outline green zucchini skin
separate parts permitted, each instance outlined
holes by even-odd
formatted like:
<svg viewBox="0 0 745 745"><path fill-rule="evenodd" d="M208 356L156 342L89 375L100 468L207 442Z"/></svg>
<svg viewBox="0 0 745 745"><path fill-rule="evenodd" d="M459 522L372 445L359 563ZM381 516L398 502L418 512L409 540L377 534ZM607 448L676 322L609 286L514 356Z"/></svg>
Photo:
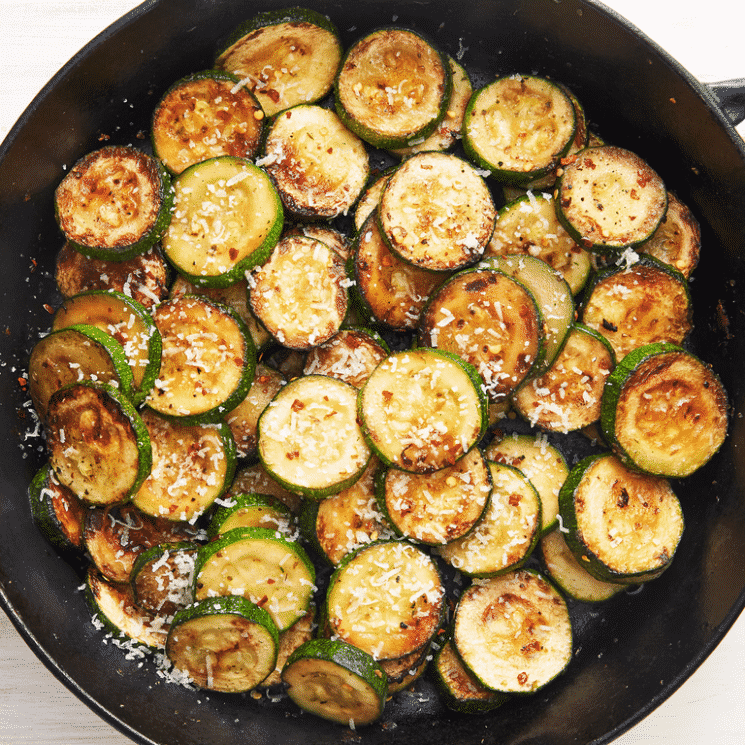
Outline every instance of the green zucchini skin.
<svg viewBox="0 0 745 745"><path fill-rule="evenodd" d="M322 717L343 724L353 722L355 726L368 725L382 716L388 691L388 679L384 669L371 655L344 641L320 638L306 641L289 656L282 670L282 679L288 687L288 694L298 706ZM306 688L302 686L294 687L292 683L297 669L301 665L308 667L310 680L315 684ZM326 701L318 701L318 686L323 686L327 680L328 689L322 694L331 694L335 697ZM359 687L356 698L351 692L354 686L349 682L339 684L339 679L350 681ZM368 700L366 710L362 708L364 702L360 701L364 694ZM356 716L354 711L360 709L363 717Z"/></svg>

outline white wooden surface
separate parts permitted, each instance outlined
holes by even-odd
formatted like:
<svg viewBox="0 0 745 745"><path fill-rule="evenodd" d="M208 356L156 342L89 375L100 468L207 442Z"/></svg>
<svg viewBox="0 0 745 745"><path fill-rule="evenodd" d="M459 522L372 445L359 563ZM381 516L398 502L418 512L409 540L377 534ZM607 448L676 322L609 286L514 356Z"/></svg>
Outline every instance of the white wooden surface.
<svg viewBox="0 0 745 745"><path fill-rule="evenodd" d="M0 142L38 91L74 53L104 28L137 4L134 0L0 0ZM0 745L126 745L132 741L117 732L92 712L51 675L26 646L4 614L0 612ZM693 743L740 745L745 742L745 614L701 667L670 699L617 741L618 745L689 745ZM606 4L624 15L686 66L699 79L706 82L745 76L745 52L742 41L745 30L745 6L737 0L607 0ZM737 128L745 136L745 124Z"/></svg>

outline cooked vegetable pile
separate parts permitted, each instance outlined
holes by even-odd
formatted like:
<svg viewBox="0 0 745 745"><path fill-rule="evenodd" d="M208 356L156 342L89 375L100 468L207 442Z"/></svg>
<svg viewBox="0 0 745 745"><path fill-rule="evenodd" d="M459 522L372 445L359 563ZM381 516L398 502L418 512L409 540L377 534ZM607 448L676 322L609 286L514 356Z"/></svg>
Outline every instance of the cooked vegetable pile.
<svg viewBox="0 0 745 745"><path fill-rule="evenodd" d="M172 83L152 113L151 149L111 144L81 157L56 189L55 210L64 240L55 271L61 297L49 332L34 347L28 367L29 390L46 438L48 460L29 488L35 520L58 549L89 559L86 589L94 620L126 643L149 649L180 683L217 692L284 691L300 708L354 728L379 720L389 699L427 673L437 680L446 706L474 714L549 685L572 661L571 603L599 603L660 576L672 562L685 525L674 483L714 457L727 433L727 397L715 372L685 346L693 322L688 283L701 251L698 222L646 161L590 131L581 103L560 81L493 69L491 82L475 90L464 66L414 30L391 26L362 36L346 50L331 20L308 9L261 13L239 27L213 65Z"/></svg>

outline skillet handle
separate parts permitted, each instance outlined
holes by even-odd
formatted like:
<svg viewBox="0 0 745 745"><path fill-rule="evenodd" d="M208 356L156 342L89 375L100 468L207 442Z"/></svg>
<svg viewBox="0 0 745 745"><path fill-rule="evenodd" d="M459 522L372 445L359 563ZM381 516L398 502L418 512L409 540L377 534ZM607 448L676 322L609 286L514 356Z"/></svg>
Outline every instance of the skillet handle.
<svg viewBox="0 0 745 745"><path fill-rule="evenodd" d="M713 93L718 100L721 108L734 125L738 125L745 120L745 78L740 78L705 84Z"/></svg>

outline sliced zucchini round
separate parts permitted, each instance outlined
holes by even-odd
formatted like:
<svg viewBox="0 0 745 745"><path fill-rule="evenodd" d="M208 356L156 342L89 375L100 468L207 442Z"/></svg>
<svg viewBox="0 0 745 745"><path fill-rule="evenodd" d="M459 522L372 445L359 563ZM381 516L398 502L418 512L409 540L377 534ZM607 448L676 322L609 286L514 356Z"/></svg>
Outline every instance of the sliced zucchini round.
<svg viewBox="0 0 745 745"><path fill-rule="evenodd" d="M378 212L381 233L392 251L404 260L421 268L436 271L453 271L474 263L483 253L492 235L496 217L496 210L491 193L481 175L470 163L453 154L436 152L423 152L410 157L392 173L382 194Z"/></svg>
<svg viewBox="0 0 745 745"><path fill-rule="evenodd" d="M144 410L141 416L150 436L153 460L150 474L133 497L133 502L143 513L172 520L194 523L228 487L232 481L236 466L236 448L230 429L225 422L185 425L175 420L161 416L151 410Z"/></svg>
<svg viewBox="0 0 745 745"><path fill-rule="evenodd" d="M87 506L57 480L49 464L45 463L37 472L31 482L28 493L32 516L36 524L51 544L62 552L79 551L83 548L83 528Z"/></svg>
<svg viewBox="0 0 745 745"><path fill-rule="evenodd" d="M602 269L588 284L581 319L584 324L602 334L611 343L618 361L635 348L657 342L682 343L692 329L692 305L688 284L683 275L674 268L648 255L641 255L631 266L615 265Z"/></svg>
<svg viewBox="0 0 745 745"><path fill-rule="evenodd" d="M93 567L87 571L84 593L87 601L93 613L93 623L97 628L104 629L116 638L132 640L143 647L152 650L164 650L169 629L165 616L151 613L139 607L135 603L130 585L111 582L100 575Z"/></svg>
<svg viewBox="0 0 745 745"><path fill-rule="evenodd" d="M116 261L89 258L72 247L67 241L57 255L55 266L55 279L58 290L65 299L92 290L116 291L131 297L149 310L168 296L169 267L158 244L128 260Z"/></svg>
<svg viewBox="0 0 745 745"><path fill-rule="evenodd" d="M557 529L543 536L540 541L539 548L543 564L548 574L557 586L569 597L580 602L597 603L610 599L624 589L624 585L605 582L597 579L582 566L567 545L561 529Z"/></svg>
<svg viewBox="0 0 745 745"><path fill-rule="evenodd" d="M380 335L368 329L350 327L341 329L336 335L323 344L310 350L306 357L303 371L304 375L320 374L338 378L352 385L356 388L361 388L373 370L390 352L387 344Z"/></svg>
<svg viewBox="0 0 745 745"><path fill-rule="evenodd" d="M504 464L489 462L492 490L489 504L483 516L470 533L459 539L435 548L436 553L456 569L466 575L476 577L496 576L521 567L528 559L537 543L541 526L541 503L537 490L520 470Z"/></svg>
<svg viewBox="0 0 745 745"><path fill-rule="evenodd" d="M280 390L261 416L258 425L258 453L263 466L273 478L288 489L315 498L321 498L336 493L358 479L367 465L371 454L357 420L357 390L347 382L321 375L298 377Z"/></svg>
<svg viewBox="0 0 745 745"><path fill-rule="evenodd" d="M463 144L468 156L481 167L489 170L494 178L502 182L525 185L549 174L572 144L576 130L575 111L571 101L561 87L546 79L534 76L510 75L498 79L474 92L467 107L463 124Z"/></svg>
<svg viewBox="0 0 745 745"><path fill-rule="evenodd" d="M419 344L457 354L476 368L490 400L498 402L510 395L544 357L544 322L535 296L524 284L502 272L492 268L485 267L458 272L433 294L420 318Z"/></svg>
<svg viewBox="0 0 745 745"><path fill-rule="evenodd" d="M576 243L569 235L558 220L552 198L549 194L541 193L534 194L529 192L509 202L498 213L493 235L485 251L484 258L493 255L529 255L543 260L563 276L575 296L583 287L590 273L591 261L589 252Z"/></svg>
<svg viewBox="0 0 745 745"><path fill-rule="evenodd" d="M581 566L600 581L626 584L643 582L656 578L669 567L683 533L684 521L680 503L667 480L628 469L613 453L602 453L582 459L571 471L560 492L559 501L565 540Z"/></svg>
<svg viewBox="0 0 745 745"><path fill-rule="evenodd" d="M515 393L512 400L516 411L533 425L545 430L565 433L587 427L600 419L602 399L605 385L615 365L615 356L609 342L599 333L581 324L573 324L559 353L551 367L541 375L526 382Z"/></svg>
<svg viewBox="0 0 745 745"><path fill-rule="evenodd" d="M395 167L391 167L378 174L369 181L358 200L355 210L354 217L354 224L355 230L359 233L367 219L379 204L382 193L390 177L395 169Z"/></svg>
<svg viewBox="0 0 745 745"><path fill-rule="evenodd" d="M92 325L109 334L122 345L132 370L134 385L133 401L137 405L143 402L150 391L159 372L161 363L162 341L158 330L149 311L142 304L122 292L93 290L67 298L57 310L53 318L52 329L56 330L79 324Z"/></svg>
<svg viewBox="0 0 745 745"><path fill-rule="evenodd" d="M555 205L558 217L569 234L584 247L597 251L622 250L648 240L657 228L667 209L667 190L661 178L645 161L633 152L614 146L601 146L583 149L565 165L555 193Z"/></svg>
<svg viewBox="0 0 745 745"><path fill-rule="evenodd" d="M491 690L482 685L470 672L464 665L459 657L452 640L448 640L441 648L435 658L434 668L439 688L443 695L444 703L452 710L467 714L479 714L491 711L507 701L509 697Z"/></svg>
<svg viewBox="0 0 745 745"><path fill-rule="evenodd" d="M652 344L634 350L622 360L608 379L603 396L601 424L604 436L617 454L629 465L655 475L680 478L691 474L709 461L721 446L726 436L728 424L728 403L726 391L711 367L689 352L672 344Z"/></svg>
<svg viewBox="0 0 745 745"><path fill-rule="evenodd" d="M335 99L337 112L346 126L374 147L390 149L409 146L414 141L430 135L436 128L446 112L452 85L450 69L446 57L418 33L408 29L392 27L379 29L361 38L348 49L341 63L335 81Z"/></svg>
<svg viewBox="0 0 745 745"><path fill-rule="evenodd" d="M257 162L270 174L288 212L302 219L332 219L348 213L365 187L370 169L367 151L362 141L343 125L336 113L319 105L297 105L277 116L270 126L264 142L264 156Z"/></svg>
<svg viewBox="0 0 745 745"><path fill-rule="evenodd" d="M388 688L386 674L381 666L371 655L352 645L339 640L314 639L303 644L290 655L282 670L282 680L286 684L289 697L302 709L325 719L354 727L367 725L382 717Z"/></svg>
<svg viewBox="0 0 745 745"><path fill-rule="evenodd" d="M199 549L195 569L195 598L199 601L209 597L241 595L268 611L280 632L287 629L308 612L315 587L315 569L303 548L298 543L279 536L273 529L248 527L232 529Z"/></svg>
<svg viewBox="0 0 745 745"><path fill-rule="evenodd" d="M276 665L272 673L259 684L262 689L273 688L282 685L281 673L285 663L291 654L304 643L314 638L315 634L315 607L311 606L310 612L298 620L289 628L279 634L279 645Z"/></svg>
<svg viewBox="0 0 745 745"><path fill-rule="evenodd" d="M131 398L133 393L133 375L123 348L112 336L96 327L83 324L77 324L50 333L35 344L30 356L28 368L29 391L34 407L42 420L46 418L47 405L52 393L65 385L87 379L109 384L119 389L124 396Z"/></svg>
<svg viewBox="0 0 745 745"><path fill-rule="evenodd" d="M380 541L362 547L344 558L331 577L326 598L326 616L329 629L334 636L355 646L372 655L375 660L392 660L419 650L428 644L439 627L444 609L445 593L437 566L431 557L410 543L399 541Z"/></svg>
<svg viewBox="0 0 745 745"><path fill-rule="evenodd" d="M387 327L398 330L412 330L416 328L422 311L431 293L448 278L449 274L424 269L404 261L391 251L383 237L378 225L377 210L373 209L355 239L352 263L355 284L351 296L358 302L363 318L369 318L371 323L382 324Z"/></svg>
<svg viewBox="0 0 745 745"><path fill-rule="evenodd" d="M98 505L113 504L129 500L137 491L150 472L152 460L151 442L146 428L133 404L117 390L106 384L83 381L62 387L52 395L48 404L46 433L51 465L58 480L85 502Z"/></svg>
<svg viewBox="0 0 745 745"><path fill-rule="evenodd" d="M482 685L491 690L509 694L533 693L550 682L566 668L572 656L572 627L566 604L560 594L546 578L532 570L521 569L496 578L476 582L463 593L456 609L453 634L454 644L463 663Z"/></svg>
<svg viewBox="0 0 745 745"><path fill-rule="evenodd" d="M506 255L486 258L481 265L494 268L514 278L526 287L532 294L538 305L544 325L544 335L543 356L535 364L531 371L531 376L544 372L552 365L565 341L575 317L575 308L571 289L561 274L540 258L533 256Z"/></svg>
<svg viewBox="0 0 745 745"><path fill-rule="evenodd" d="M163 237L162 244L164 252L177 271L197 286L226 287L243 278L247 270L265 261L279 238L284 220L284 213L280 197L267 173L245 158L225 155L203 161L189 167L174 179L174 208L173 219Z"/></svg>
<svg viewBox="0 0 745 745"><path fill-rule="evenodd" d="M701 247L701 234L700 225L688 207L680 201L674 193L668 191L668 207L665 215L653 235L646 241L637 247L638 252L653 256L677 269L688 280L698 263Z"/></svg>
<svg viewBox="0 0 745 745"><path fill-rule="evenodd" d="M245 466L237 471L231 487L224 496L225 500L243 493L260 493L276 497L289 508L293 514L298 514L303 500L302 496L286 489L273 479L266 471L259 461L249 466Z"/></svg>
<svg viewBox="0 0 745 745"><path fill-rule="evenodd" d="M252 382L256 363L256 352L250 333L241 318L228 306L199 295L184 295L169 300L159 305L154 312L154 321L160 332L163 346L161 371L146 401L147 405L161 415L175 417L184 424L197 424L219 420L245 398Z"/></svg>
<svg viewBox="0 0 745 745"><path fill-rule="evenodd" d="M452 149L460 138L463 119L467 105L473 92L471 81L468 73L462 65L450 56L447 57L451 74L452 88L445 114L435 130L426 138L421 137L411 142L409 146L392 150L394 154L402 158L421 152L432 151L443 151Z"/></svg>
<svg viewBox="0 0 745 745"><path fill-rule="evenodd" d="M455 355L443 350L423 348L392 354L377 366L361 390L358 399L358 410L364 433L373 449L384 464L418 473L429 473L454 464L479 441L487 426L487 406L479 375L471 365Z"/></svg>
<svg viewBox="0 0 745 745"><path fill-rule="evenodd" d="M55 211L58 223L67 240L80 252L90 257L113 260L126 260L146 251L162 237L170 222L173 200L170 179L165 168L159 160L131 147L111 146L89 153L75 164L55 190Z"/></svg>
<svg viewBox="0 0 745 745"><path fill-rule="evenodd" d="M279 642L277 627L266 611L242 597L207 598L178 612L172 622L166 643L166 654L176 669L188 674L192 682L201 688L228 693L235 693L251 690L261 683L275 667Z"/></svg>
<svg viewBox="0 0 745 745"><path fill-rule="evenodd" d="M342 55L342 49L336 28L326 16L307 8L290 8L259 13L237 27L225 43L216 60L216 67L229 71L240 78L241 83L253 91L267 116L271 117L283 110L297 104L314 102L324 97L331 89Z"/></svg>
<svg viewBox="0 0 745 745"><path fill-rule="evenodd" d="M378 503L387 521L399 535L418 543L433 545L441 545L460 538L469 533L479 521L487 509L492 488L490 469L480 450L477 446L472 449L454 465L428 474L417 474L393 468L381 470L376 480L376 494Z"/></svg>
<svg viewBox="0 0 745 745"><path fill-rule="evenodd" d="M249 281L249 300L252 311L274 338L282 345L290 349L306 350L323 343L339 331L348 310L348 283L344 261L336 252L323 242L306 236L288 235L280 240L265 263L253 272Z"/></svg>
<svg viewBox="0 0 745 745"><path fill-rule="evenodd" d="M546 435L513 434L495 438L485 449L484 454L488 460L515 467L525 474L536 489L540 497L542 507L541 536L551 531L558 526L558 498L559 492L569 472L569 468L564 457L557 447L549 443Z"/></svg>
<svg viewBox="0 0 745 745"><path fill-rule="evenodd" d="M215 157L227 155L251 159L257 154L262 137L265 116L260 104L249 89L241 85L239 77L223 71L207 70L191 74L180 79L169 88L159 102L153 115L151 134L154 152L172 173L179 174L191 165Z"/></svg>
<svg viewBox="0 0 745 745"><path fill-rule="evenodd" d="M256 527L269 529L282 534L291 539L294 534L294 518L288 507L277 498L270 495L252 492L232 495L229 499L222 503L212 516L208 528L208 534L213 538L236 528Z"/></svg>
<svg viewBox="0 0 745 745"><path fill-rule="evenodd" d="M155 614L159 614L170 619L178 612L193 602L193 578L197 548L196 544L192 542L161 543L144 551L137 557L130 575L133 597L137 606Z"/></svg>

